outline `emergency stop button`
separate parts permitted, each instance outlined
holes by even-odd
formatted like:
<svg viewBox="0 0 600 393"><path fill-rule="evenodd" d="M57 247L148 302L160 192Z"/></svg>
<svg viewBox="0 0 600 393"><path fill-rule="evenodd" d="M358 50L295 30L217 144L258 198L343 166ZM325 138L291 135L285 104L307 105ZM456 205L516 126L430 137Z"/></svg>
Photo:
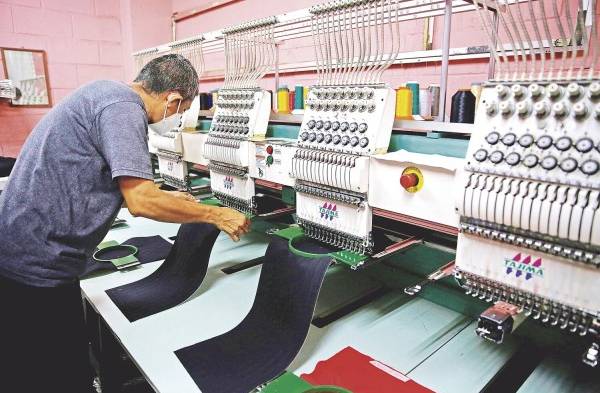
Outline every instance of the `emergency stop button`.
<svg viewBox="0 0 600 393"><path fill-rule="evenodd" d="M422 188L423 184L423 176L421 172L418 168L414 167L408 167L404 169L400 178L400 184L407 192L414 193L418 191Z"/></svg>
<svg viewBox="0 0 600 393"><path fill-rule="evenodd" d="M400 182L403 188L408 189L412 187L416 187L418 185L419 181L418 177L416 174L412 173L401 175Z"/></svg>
<svg viewBox="0 0 600 393"><path fill-rule="evenodd" d="M266 150L267 154L272 155L274 151L274 149L272 145L268 145L270 146L267 146Z"/></svg>

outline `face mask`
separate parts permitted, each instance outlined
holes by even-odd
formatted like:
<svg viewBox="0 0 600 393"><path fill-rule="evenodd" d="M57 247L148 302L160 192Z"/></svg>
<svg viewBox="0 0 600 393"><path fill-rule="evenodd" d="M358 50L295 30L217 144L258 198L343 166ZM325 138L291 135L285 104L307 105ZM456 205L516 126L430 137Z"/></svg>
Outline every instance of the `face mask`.
<svg viewBox="0 0 600 393"><path fill-rule="evenodd" d="M168 103L166 104L165 109L162 120L154 123L149 124L149 128L153 131L162 136L174 129L180 126L182 114L179 113L181 103L180 99L179 102L176 113L166 118L167 107L168 109Z"/></svg>

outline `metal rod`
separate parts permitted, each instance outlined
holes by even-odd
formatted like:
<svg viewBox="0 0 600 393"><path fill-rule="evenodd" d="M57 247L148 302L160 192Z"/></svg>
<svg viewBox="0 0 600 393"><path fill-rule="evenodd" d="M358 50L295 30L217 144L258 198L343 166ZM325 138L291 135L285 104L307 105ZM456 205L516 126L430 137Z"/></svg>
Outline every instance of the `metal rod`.
<svg viewBox="0 0 600 393"><path fill-rule="evenodd" d="M493 24L492 28L493 28L496 34L492 34L492 40L491 44L495 50L497 46L497 38L499 23L497 11L493 13ZM488 71L488 80L493 80L494 79L496 64L496 60L495 56L490 56ZM490 53L492 53L492 48L490 48Z"/></svg>
<svg viewBox="0 0 600 393"><path fill-rule="evenodd" d="M442 47L442 69L440 81L440 93L439 112L437 120L440 121L445 121L445 114L447 90L449 60L450 38L451 29L452 7L453 5L452 0L446 0L444 19L444 31Z"/></svg>
<svg viewBox="0 0 600 393"><path fill-rule="evenodd" d="M275 111L277 112L279 111L278 104L277 96L279 88L279 82L280 84L279 77L279 45L277 42L275 45L275 65L274 63L275 71L275 90L272 95L273 98ZM273 107L273 102L272 104L272 109Z"/></svg>

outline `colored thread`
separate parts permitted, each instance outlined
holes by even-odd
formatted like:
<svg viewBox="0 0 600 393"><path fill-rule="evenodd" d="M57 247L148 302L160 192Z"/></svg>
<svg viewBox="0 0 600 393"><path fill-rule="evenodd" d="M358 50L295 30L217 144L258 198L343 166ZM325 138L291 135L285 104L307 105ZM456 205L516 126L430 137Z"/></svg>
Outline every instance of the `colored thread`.
<svg viewBox="0 0 600 393"><path fill-rule="evenodd" d="M218 101L218 91L216 90L214 91L213 91L211 95L212 97L212 104L211 108L215 106L217 101Z"/></svg>
<svg viewBox="0 0 600 393"><path fill-rule="evenodd" d="M208 108L206 109L209 109L213 107L213 97L211 93L210 93L206 96L208 97L207 100L207 106Z"/></svg>
<svg viewBox="0 0 600 393"><path fill-rule="evenodd" d="M475 111L475 106L476 98L474 94L468 89L461 89L454 94L452 98L451 114L450 121L454 123L474 123Z"/></svg>
<svg viewBox="0 0 600 393"><path fill-rule="evenodd" d="M407 87L399 87L396 92L396 109L395 113L396 117L401 118L412 118L412 101L413 103L412 95L412 91Z"/></svg>
<svg viewBox="0 0 600 393"><path fill-rule="evenodd" d="M290 112L294 109L295 97L295 91L290 91L289 94L289 108Z"/></svg>
<svg viewBox="0 0 600 393"><path fill-rule="evenodd" d="M416 82L407 82L406 85L411 91L412 93L412 115L419 115L420 113L420 107L419 84Z"/></svg>
<svg viewBox="0 0 600 393"><path fill-rule="evenodd" d="M209 103L209 97L208 93L200 93L199 96L200 106L200 110L207 110L210 108Z"/></svg>
<svg viewBox="0 0 600 393"><path fill-rule="evenodd" d="M300 85L296 85L295 88L294 105L294 109L304 109L304 87Z"/></svg>
<svg viewBox="0 0 600 393"><path fill-rule="evenodd" d="M440 86L438 85L430 85L429 88L428 87L431 97L431 116L436 119L439 115L440 92Z"/></svg>
<svg viewBox="0 0 600 393"><path fill-rule="evenodd" d="M278 89L277 94L277 109L278 113L289 113L290 111L289 100L290 99L289 95L289 91L287 87L282 87Z"/></svg>
<svg viewBox="0 0 600 393"><path fill-rule="evenodd" d="M431 95L428 88L422 88L419 93L420 115L425 118L427 118L431 116Z"/></svg>

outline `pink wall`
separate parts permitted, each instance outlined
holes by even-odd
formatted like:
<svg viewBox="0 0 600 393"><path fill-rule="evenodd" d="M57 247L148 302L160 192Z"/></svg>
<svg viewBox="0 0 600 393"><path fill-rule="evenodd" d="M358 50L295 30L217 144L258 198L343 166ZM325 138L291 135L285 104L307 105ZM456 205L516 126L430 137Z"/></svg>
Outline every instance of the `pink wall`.
<svg viewBox="0 0 600 393"><path fill-rule="evenodd" d="M294 2L270 0L248 0L235 3L178 23L178 39L258 18L283 13L307 7L325 1L317 0L298 0ZM470 87L472 83L485 81L488 77L488 59L483 59L452 61L449 71L447 106L447 114L450 109L449 101L453 93L461 88ZM417 81L422 85L440 83L441 62L425 62L418 64L395 66L384 73L384 80L393 86L397 86L408 81ZM452 24L451 47L461 47L487 45L488 41L476 12L472 11L453 15ZM314 56L310 38L284 41L280 46L280 63L292 63L313 60ZM422 50L423 20L402 22L401 52ZM315 78L313 73L281 74L280 83L290 87L296 84L309 85L313 83ZM208 3L207 1L185 0L172 0L173 12L181 12ZM435 17L433 44L434 49L441 48L441 40L443 36L443 17ZM207 69L216 69L223 68L224 58L223 54L208 54L206 58ZM573 8L578 1L574 0L544 0L549 11L553 1L557 1L560 12L564 17L564 1L570 1ZM201 89L205 91L217 88L221 85L221 80L211 80L202 84ZM261 81L262 88L274 89L275 83L273 76L268 76ZM553 35L559 36L554 28Z"/></svg>
<svg viewBox="0 0 600 393"><path fill-rule="evenodd" d="M171 0L0 0L0 47L10 47L46 50L52 101L54 106L64 97L86 82L98 79L108 79L128 81L133 78L131 52L145 47L154 46L170 40L170 22ZM16 156L31 130L48 109L36 109L12 107L3 99L0 103L0 155Z"/></svg>

